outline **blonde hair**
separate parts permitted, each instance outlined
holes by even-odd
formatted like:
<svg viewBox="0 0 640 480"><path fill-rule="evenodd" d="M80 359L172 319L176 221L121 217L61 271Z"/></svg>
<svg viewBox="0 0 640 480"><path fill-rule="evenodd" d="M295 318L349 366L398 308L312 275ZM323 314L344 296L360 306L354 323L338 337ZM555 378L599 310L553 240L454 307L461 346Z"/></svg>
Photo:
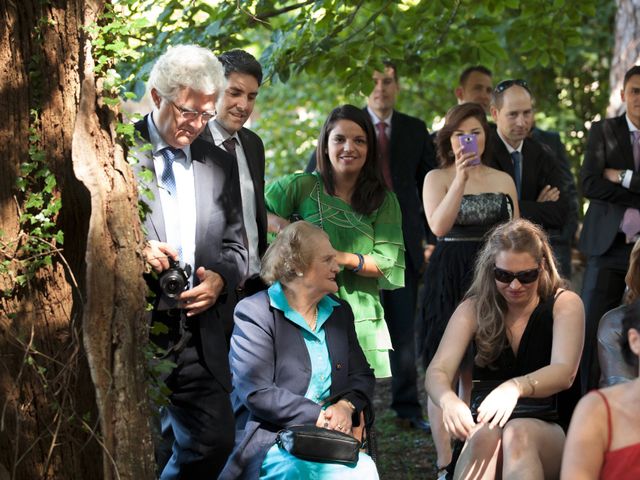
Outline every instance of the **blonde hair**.
<svg viewBox="0 0 640 480"><path fill-rule="evenodd" d="M527 253L533 257L540 267L537 292L541 299L547 298L564 284L557 270L548 239L542 228L524 219L517 219L498 226L490 233L476 260L474 278L465 298L474 298L478 328L475 337L477 351L474 362L481 367L490 366L498 357L508 343L504 319L508 307L505 299L498 291L494 277L495 259L499 253L509 251L520 253Z"/></svg>
<svg viewBox="0 0 640 480"><path fill-rule="evenodd" d="M628 287L628 291L625 297L625 303L629 304L640 298L640 240L635 242L635 243L630 254L630 258L628 270L625 279L626 284Z"/></svg>
<svg viewBox="0 0 640 480"><path fill-rule="evenodd" d="M268 248L262 260L260 276L266 283L270 285L277 281L285 284L292 280L299 273L304 273L312 262L316 248L316 243L312 240L323 234L328 240L328 235L320 228L306 221L297 221L286 226L277 236L275 240Z"/></svg>

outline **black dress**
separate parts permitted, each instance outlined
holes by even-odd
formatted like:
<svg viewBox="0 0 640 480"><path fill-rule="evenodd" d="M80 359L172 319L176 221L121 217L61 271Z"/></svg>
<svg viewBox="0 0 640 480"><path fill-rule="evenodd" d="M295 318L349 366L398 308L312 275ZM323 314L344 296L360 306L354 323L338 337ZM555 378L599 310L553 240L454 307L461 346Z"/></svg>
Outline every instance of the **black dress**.
<svg viewBox="0 0 640 480"><path fill-rule="evenodd" d="M473 277L475 258L483 242L484 235L495 226L511 219L513 215L513 204L511 198L503 193L483 193L474 195L464 195L460 207L454 226L445 237L439 238L425 273L421 320L418 330L418 348L426 368L434 356L449 320L451 316L469 287Z"/></svg>
<svg viewBox="0 0 640 480"><path fill-rule="evenodd" d="M552 296L539 303L532 313L523 333L516 355L510 345L506 344L504 349L493 365L486 367L480 367L474 364L473 373L473 380L480 380L505 381L509 379L527 374L549 365L551 360L553 336L553 307L556 297ZM571 388L556 394L559 419L557 423L566 431L574 409L580 395L579 382L574 382Z"/></svg>

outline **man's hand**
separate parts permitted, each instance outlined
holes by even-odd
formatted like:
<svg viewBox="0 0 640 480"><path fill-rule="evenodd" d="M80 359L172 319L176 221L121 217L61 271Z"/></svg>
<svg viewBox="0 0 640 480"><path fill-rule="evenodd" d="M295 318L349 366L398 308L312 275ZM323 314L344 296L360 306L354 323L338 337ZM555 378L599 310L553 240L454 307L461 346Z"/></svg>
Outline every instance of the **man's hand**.
<svg viewBox="0 0 640 480"><path fill-rule="evenodd" d="M210 270L207 270L203 267L199 267L196 271L196 275L200 281L199 285L180 294L178 298L182 309L187 310L187 316L193 316L203 312L215 304L224 287L224 281L220 274Z"/></svg>
<svg viewBox="0 0 640 480"><path fill-rule="evenodd" d="M546 185L542 190L538 196L536 202L547 202L551 201L553 202L557 201L560 197L560 192L558 188L550 186L551 185Z"/></svg>
<svg viewBox="0 0 640 480"><path fill-rule="evenodd" d="M178 260L178 253L176 249L167 243L154 240L149 240L143 250L143 255L147 264L155 271L159 273L169 268L168 256L175 260Z"/></svg>
<svg viewBox="0 0 640 480"><path fill-rule="evenodd" d="M620 184L620 174L623 170L609 168L605 168L602 175L604 179L605 179L617 184Z"/></svg>

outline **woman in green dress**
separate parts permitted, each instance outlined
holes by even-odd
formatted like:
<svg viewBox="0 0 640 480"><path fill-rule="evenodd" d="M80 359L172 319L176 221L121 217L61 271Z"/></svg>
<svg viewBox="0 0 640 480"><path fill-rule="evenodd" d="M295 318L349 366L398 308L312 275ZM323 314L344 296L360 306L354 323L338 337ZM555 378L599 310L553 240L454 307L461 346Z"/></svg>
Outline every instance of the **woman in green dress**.
<svg viewBox="0 0 640 480"><path fill-rule="evenodd" d="M277 232L289 223L291 216L297 216L319 226L328 234L332 245L337 251L337 261L343 267L337 278L339 289L337 295L349 303L354 313L356 331L359 342L378 379L391 376L388 352L392 347L379 295L379 289L396 289L404 285L404 245L401 228L401 212L395 195L387 189L382 176L377 153L375 132L368 113L351 105L343 105L333 110L325 122L319 137L317 149L317 172L288 175L268 185L265 192L266 207L269 213L269 231Z"/></svg>

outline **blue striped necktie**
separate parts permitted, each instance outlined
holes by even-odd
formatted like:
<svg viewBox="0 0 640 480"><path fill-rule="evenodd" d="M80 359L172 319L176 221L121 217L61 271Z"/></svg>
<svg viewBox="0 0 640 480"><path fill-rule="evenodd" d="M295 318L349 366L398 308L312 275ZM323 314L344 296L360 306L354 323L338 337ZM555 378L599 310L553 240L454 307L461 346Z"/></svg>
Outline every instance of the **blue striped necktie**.
<svg viewBox="0 0 640 480"><path fill-rule="evenodd" d="M167 147L161 150L164 160L164 168L161 177L162 184L166 189L171 197L176 197L176 182L173 170L173 163L176 159L180 158L183 154L182 150L171 147Z"/></svg>
<svg viewBox="0 0 640 480"><path fill-rule="evenodd" d="M516 187L519 201L521 197L521 188L522 166L522 155L519 151L515 151L511 153L512 160L513 160L515 183Z"/></svg>

